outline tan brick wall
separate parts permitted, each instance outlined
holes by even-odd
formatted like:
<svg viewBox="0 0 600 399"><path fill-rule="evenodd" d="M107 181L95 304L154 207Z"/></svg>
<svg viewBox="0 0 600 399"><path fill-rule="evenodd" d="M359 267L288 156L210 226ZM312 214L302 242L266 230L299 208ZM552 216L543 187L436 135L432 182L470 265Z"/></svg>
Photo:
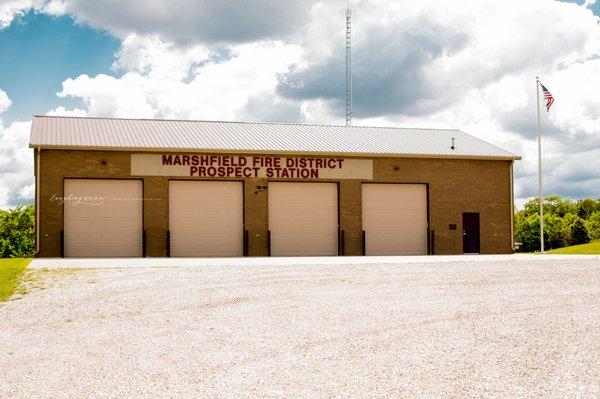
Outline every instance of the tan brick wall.
<svg viewBox="0 0 600 399"><path fill-rule="evenodd" d="M430 229L435 232L435 254L458 254L462 252L462 212L479 212L481 227L481 253L511 253L511 226L510 161L428 159L386 158L374 158L372 182L409 183L427 183L428 187ZM40 173L40 257L60 257L60 232L63 228L63 209L59 200L63 195L63 178L137 178L130 176L130 152L119 152L43 150L41 154ZM168 228L168 177L144 177L144 225L147 236L147 256L166 256L166 232ZM246 179L244 194L245 225L249 233L249 256L267 256L268 210L268 191L257 188L268 184L267 179ZM340 228L345 231L345 255L361 255L361 180L341 180L339 184ZM449 230L449 224L457 224L457 230Z"/></svg>

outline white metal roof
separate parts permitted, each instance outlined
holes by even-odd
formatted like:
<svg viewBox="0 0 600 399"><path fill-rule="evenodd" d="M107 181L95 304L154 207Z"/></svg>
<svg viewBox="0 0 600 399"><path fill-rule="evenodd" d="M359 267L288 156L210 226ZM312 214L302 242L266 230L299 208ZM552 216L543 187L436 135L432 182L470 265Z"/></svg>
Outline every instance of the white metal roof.
<svg viewBox="0 0 600 399"><path fill-rule="evenodd" d="M43 116L34 116L29 147L63 149L140 151L176 151L299 154L386 156L401 157L510 159L521 159L517 155L458 130L346 126L202 121L99 118ZM455 150L451 149L451 139L455 137Z"/></svg>

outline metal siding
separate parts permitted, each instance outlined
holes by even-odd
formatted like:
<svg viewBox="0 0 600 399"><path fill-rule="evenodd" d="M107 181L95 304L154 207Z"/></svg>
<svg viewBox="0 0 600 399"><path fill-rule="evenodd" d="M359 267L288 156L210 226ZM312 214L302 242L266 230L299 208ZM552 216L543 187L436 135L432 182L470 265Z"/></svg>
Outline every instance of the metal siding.
<svg viewBox="0 0 600 399"><path fill-rule="evenodd" d="M392 155L402 156L467 157L515 159L519 157L498 147L457 130L415 129L377 127L358 127L227 122L123 119L34 116L30 142L32 146L87 149L114 148L137 150L168 149L188 149L221 151L288 152L330 154L346 154L371 156ZM456 138L456 150L450 150L452 137Z"/></svg>
<svg viewBox="0 0 600 399"><path fill-rule="evenodd" d="M241 182L214 181L169 181L169 223L171 256L178 257L238 257L243 255L243 186Z"/></svg>
<svg viewBox="0 0 600 399"><path fill-rule="evenodd" d="M137 257L142 256L142 182L138 180L85 179L64 179L64 193L66 200L64 204L64 234L65 256L70 257Z"/></svg>
<svg viewBox="0 0 600 399"><path fill-rule="evenodd" d="M276 256L336 256L338 249L338 189L336 183L294 183L270 182L268 186L268 211L269 229L271 233L271 255Z"/></svg>
<svg viewBox="0 0 600 399"><path fill-rule="evenodd" d="M366 255L427 255L427 193L425 184L369 184L362 184L362 220L366 241Z"/></svg>

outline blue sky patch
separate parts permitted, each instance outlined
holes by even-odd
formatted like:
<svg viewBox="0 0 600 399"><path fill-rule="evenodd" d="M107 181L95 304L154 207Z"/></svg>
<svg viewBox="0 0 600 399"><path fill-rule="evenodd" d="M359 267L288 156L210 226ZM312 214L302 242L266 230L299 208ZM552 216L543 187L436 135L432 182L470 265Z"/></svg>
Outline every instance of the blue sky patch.
<svg viewBox="0 0 600 399"><path fill-rule="evenodd" d="M600 15L600 2L596 2L596 3L589 7L595 15ZM570 3L574 3L580 5L582 5L586 2L583 0L561 0L564 2Z"/></svg>
<svg viewBox="0 0 600 399"><path fill-rule="evenodd" d="M112 75L120 75L110 69L120 44L119 40L107 33L82 25L76 24L70 16L54 17L39 13L29 12L5 29L0 31L0 89L4 90L12 101L11 107L0 116L6 122L30 120L32 115L44 113L60 105L70 108L81 105L81 99L59 98L55 94L62 90L61 83L68 78L74 78L84 73L92 76L108 72Z"/></svg>

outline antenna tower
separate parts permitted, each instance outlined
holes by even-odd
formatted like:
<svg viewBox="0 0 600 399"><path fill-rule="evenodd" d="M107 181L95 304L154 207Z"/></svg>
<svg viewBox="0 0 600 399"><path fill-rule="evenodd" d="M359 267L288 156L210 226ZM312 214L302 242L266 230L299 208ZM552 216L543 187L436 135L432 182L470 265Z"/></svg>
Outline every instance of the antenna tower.
<svg viewBox="0 0 600 399"><path fill-rule="evenodd" d="M346 126L351 126L352 118L352 85L351 62L351 19L350 0L348 0L347 4L346 15L346 53L345 51L346 73Z"/></svg>

